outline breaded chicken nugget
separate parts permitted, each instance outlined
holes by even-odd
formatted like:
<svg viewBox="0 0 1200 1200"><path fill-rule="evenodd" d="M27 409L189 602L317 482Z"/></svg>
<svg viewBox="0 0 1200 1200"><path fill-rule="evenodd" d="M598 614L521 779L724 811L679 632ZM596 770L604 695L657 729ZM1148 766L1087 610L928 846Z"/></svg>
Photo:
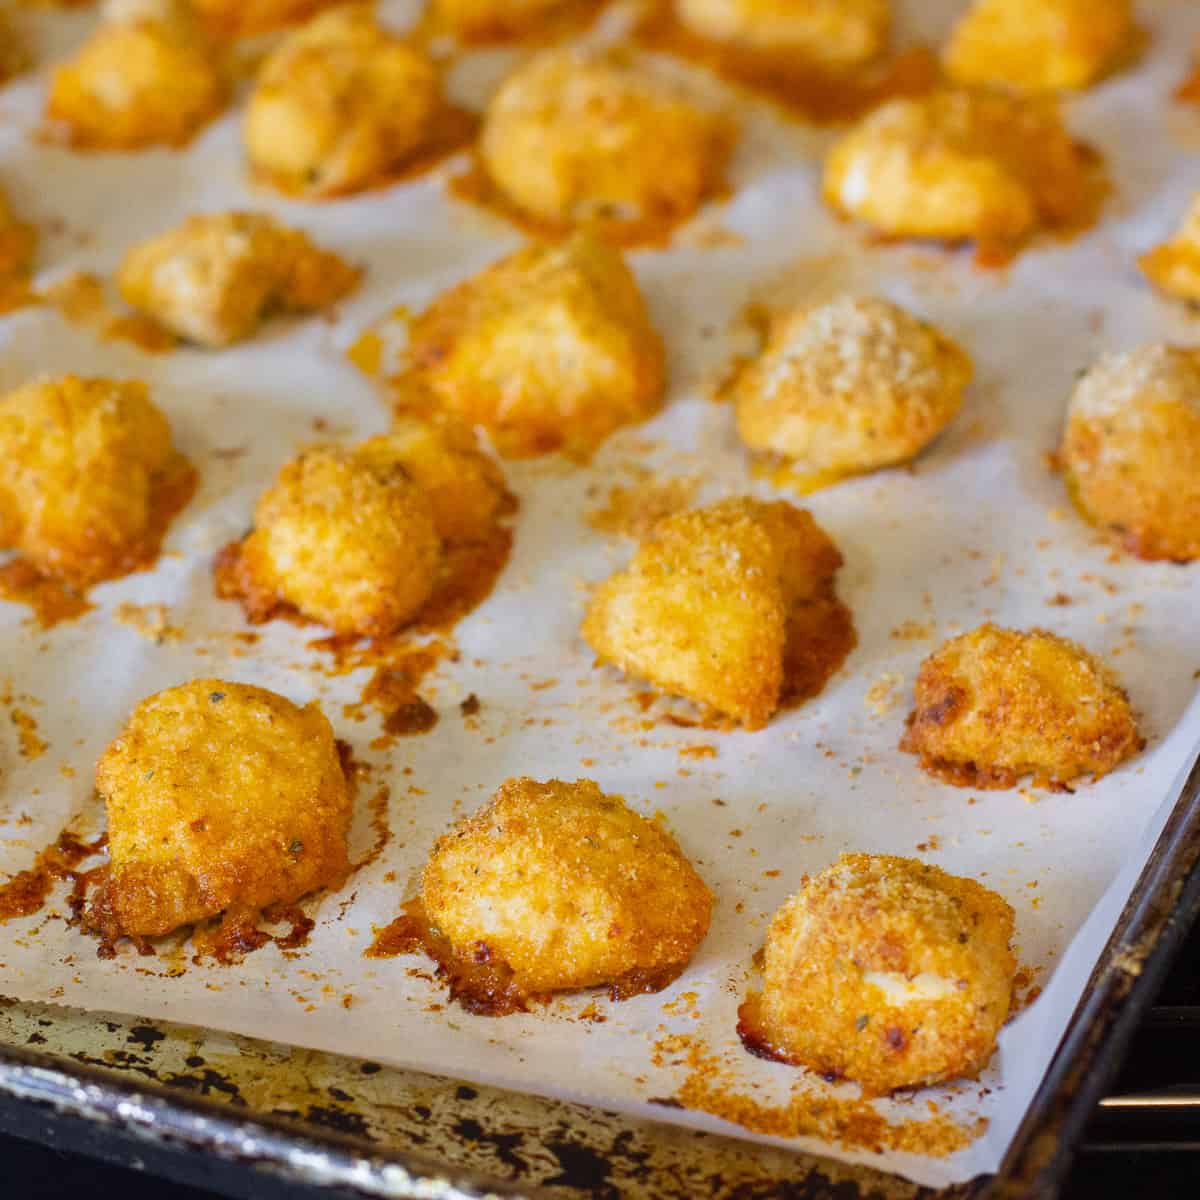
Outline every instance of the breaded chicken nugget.
<svg viewBox="0 0 1200 1200"><path fill-rule="evenodd" d="M956 416L973 369L968 355L935 328L884 300L843 296L826 303L795 309L774 321L764 351L737 379L735 390L738 432L750 449L779 455L794 462L813 487L912 459Z"/></svg>
<svg viewBox="0 0 1200 1200"><path fill-rule="evenodd" d="M1139 267L1151 282L1163 292L1192 303L1200 303L1200 194L1194 199L1183 224L1174 238L1152 249L1139 259Z"/></svg>
<svg viewBox="0 0 1200 1200"><path fill-rule="evenodd" d="M424 145L440 103L439 81L433 64L409 44L378 26L369 5L352 3L322 14L287 37L264 61L246 111L244 140L251 169L259 179L288 194L312 198L355 192L387 177Z"/></svg>
<svg viewBox="0 0 1200 1200"><path fill-rule="evenodd" d="M942 57L947 74L958 83L994 85L1025 91L1083 89L1097 80L1134 47L1136 32L1130 0L977 0L959 21Z"/></svg>
<svg viewBox="0 0 1200 1200"><path fill-rule="evenodd" d="M632 273L617 250L585 233L556 244L533 243L441 295L411 326L407 361L443 407L466 422L484 428L501 454L518 458L557 450L586 457L617 427L646 419L660 408L664 389L664 351Z"/></svg>
<svg viewBox="0 0 1200 1200"><path fill-rule="evenodd" d="M861 65L878 57L887 49L891 20L891 0L675 0L679 19L698 34L711 40L741 44L753 50L786 53L829 69L840 70Z"/></svg>
<svg viewBox="0 0 1200 1200"><path fill-rule="evenodd" d="M1105 355L1078 383L1070 401L1059 457L1071 497L1085 518L1111 533L1116 541L1138 557L1186 562L1200 557L1200 350L1163 344L1146 345L1125 353Z"/></svg>
<svg viewBox="0 0 1200 1200"><path fill-rule="evenodd" d="M347 840L353 805L330 724L314 701L303 708L264 688L201 678L151 696L137 705L122 733L108 747L96 767L96 788L106 803L111 864L108 879L89 916L105 935L159 936L231 909L252 913L271 905L290 903L319 888L338 884L348 871Z"/></svg>
<svg viewBox="0 0 1200 1200"><path fill-rule="evenodd" d="M431 0L431 9L439 27L449 29L461 42L482 43L507 41L528 34L536 34L546 24L564 16L570 16L573 10L585 11L598 6L597 0Z"/></svg>
<svg viewBox="0 0 1200 1200"><path fill-rule="evenodd" d="M789 624L797 606L832 593L832 579L842 560L836 548L808 513L781 502L769 504L743 497L664 518L640 547L629 565L597 588L588 607L580 632L599 657L673 695L679 695L741 722L748 730L761 728L778 707L784 686Z"/></svg>
<svg viewBox="0 0 1200 1200"><path fill-rule="evenodd" d="M126 254L117 278L122 298L180 336L208 347L222 347L250 336L271 311L313 311L330 305L357 285L361 272L333 254L319 249L304 233L287 227L260 213L229 212L189 217L180 227L135 246Z"/></svg>
<svg viewBox="0 0 1200 1200"><path fill-rule="evenodd" d="M47 118L62 125L72 146L89 149L133 150L153 145L183 146L221 110L227 99L227 85L212 47L192 26L186 13L178 5L162 4L101 25L72 60L58 67L52 75L46 109Z"/></svg>
<svg viewBox="0 0 1200 1200"><path fill-rule="evenodd" d="M317 13L343 2L345 0L191 0L192 7L206 28L217 37L232 38L251 36L292 26L309 19Z"/></svg>
<svg viewBox="0 0 1200 1200"><path fill-rule="evenodd" d="M264 493L256 507L254 528L242 543L237 565L238 586L250 617L269 614L281 600L339 634L382 636L410 622L433 593L443 549L429 498L398 461L380 461L380 455L329 446L313 449L284 466L273 486Z"/></svg>
<svg viewBox="0 0 1200 1200"><path fill-rule="evenodd" d="M189 500L195 485L195 470L174 448L167 419L152 402L143 382L68 377L31 383L0 399L0 547L18 550L41 571L79 588L134 571L154 558L169 521Z"/></svg>
<svg viewBox="0 0 1200 1200"><path fill-rule="evenodd" d="M888 101L863 119L833 147L826 161L823 186L826 203L837 211L862 221L888 236L1015 243L1041 228L1059 228L1084 216L1092 199L1084 155L1065 130L1053 101L1043 98L1031 99L982 90L946 89L925 96Z"/></svg>
<svg viewBox="0 0 1200 1200"><path fill-rule="evenodd" d="M988 623L944 643L922 663L915 685L915 705L901 748L920 756L922 768L957 786L1007 789L1029 774L1042 786L1062 787L1081 776L1102 777L1143 747L1129 700L1108 667L1077 644L1043 630L1013 631Z"/></svg>
<svg viewBox="0 0 1200 1200"><path fill-rule="evenodd" d="M766 941L763 990L760 1005L743 1006L741 1030L750 1048L821 1073L857 1082L867 1096L976 1075L986 1066L995 1049L997 1034L1010 1010L1016 961L1009 945L1013 932L1013 910L1003 898L971 879L953 876L934 866L898 856L850 854L813 876L775 913Z"/></svg>
<svg viewBox="0 0 1200 1200"><path fill-rule="evenodd" d="M423 872L421 900L430 922L449 943L455 958L509 972L515 989L529 997L610 984L618 996L662 989L681 973L708 931L713 897L669 832L661 824L633 812L620 797L605 795L591 780L541 782L521 777L507 781L479 811L459 823L436 843Z"/></svg>
<svg viewBox="0 0 1200 1200"><path fill-rule="evenodd" d="M504 81L487 108L478 149L487 174L511 204L529 216L557 227L602 219L672 223L685 218L719 188L736 129L725 114L698 102L675 80L619 50L550 49L536 55Z"/></svg>
<svg viewBox="0 0 1200 1200"><path fill-rule="evenodd" d="M20 220L14 212L5 193L0 189L0 313L6 306L6 298L23 289L32 270L37 238L34 228Z"/></svg>

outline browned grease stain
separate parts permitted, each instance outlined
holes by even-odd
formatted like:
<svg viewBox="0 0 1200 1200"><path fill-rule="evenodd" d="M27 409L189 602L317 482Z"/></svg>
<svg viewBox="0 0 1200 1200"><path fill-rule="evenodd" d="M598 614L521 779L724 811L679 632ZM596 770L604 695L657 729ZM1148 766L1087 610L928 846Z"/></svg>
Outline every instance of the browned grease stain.
<svg viewBox="0 0 1200 1200"><path fill-rule="evenodd" d="M1190 104L1200 104L1200 58L1196 58L1187 74L1172 94L1172 98L1178 102Z"/></svg>
<svg viewBox="0 0 1200 1200"><path fill-rule="evenodd" d="M129 343L148 353L161 353L174 349L179 343L178 337L142 313L128 314L114 311L108 300L102 279L92 273L75 272L41 291L39 299L57 309L68 322L90 330L106 340Z"/></svg>
<svg viewBox="0 0 1200 1200"><path fill-rule="evenodd" d="M789 612L784 658L784 677L779 706L784 709L794 708L820 694L829 680L840 668L858 642L850 609L834 594L831 580L828 594L796 606Z"/></svg>
<svg viewBox="0 0 1200 1200"><path fill-rule="evenodd" d="M528 18L506 19L504 5L496 5L489 19L479 21L467 30L457 31L432 5L428 5L411 38L422 47L452 37L459 45L467 47L521 44L528 47L549 45L587 29L609 0L568 0L547 13L540 14L532 24Z"/></svg>
<svg viewBox="0 0 1200 1200"><path fill-rule="evenodd" d="M306 946L315 923L298 905L274 905L260 912L250 910L228 910L216 925L194 930L192 938L193 950L192 962L198 965L208 956L225 966L236 963L249 954L272 942L282 951L292 951ZM274 933L260 927L260 921L272 925L287 925L286 932Z"/></svg>
<svg viewBox="0 0 1200 1200"><path fill-rule="evenodd" d="M107 843L107 835L101 835L89 843L68 830L63 830L53 843L38 854L32 867L14 875L0 887L0 922L35 914L42 909L54 885L61 881L76 881L81 874L75 869L85 860L103 851Z"/></svg>
<svg viewBox="0 0 1200 1200"><path fill-rule="evenodd" d="M375 666L358 702L344 706L343 714L347 719L361 720L367 707L371 707L381 714L385 733L394 737L428 732L437 724L438 714L417 692L421 682L443 659L453 656L453 650L442 641L415 647L377 647L382 662ZM333 639L325 639L319 644L328 646Z"/></svg>
<svg viewBox="0 0 1200 1200"><path fill-rule="evenodd" d="M28 560L18 557L0 566L0 599L22 604L32 609L34 618L41 629L50 629L61 623L76 619L95 608L85 597L74 591L61 581L43 574Z"/></svg>

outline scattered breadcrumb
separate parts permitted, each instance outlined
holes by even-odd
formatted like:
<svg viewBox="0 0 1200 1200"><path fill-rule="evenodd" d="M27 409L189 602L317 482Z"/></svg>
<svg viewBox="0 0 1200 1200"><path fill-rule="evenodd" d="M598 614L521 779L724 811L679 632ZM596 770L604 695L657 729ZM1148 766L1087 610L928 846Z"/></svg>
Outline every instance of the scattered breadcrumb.
<svg viewBox="0 0 1200 1200"><path fill-rule="evenodd" d="M936 632L936 628L933 622L908 619L902 622L891 631L891 638L898 640L922 640L934 638Z"/></svg>
<svg viewBox="0 0 1200 1200"><path fill-rule="evenodd" d="M113 615L115 620L157 644L179 640L182 636L182 629L168 624L169 610L164 604L156 603L141 605L123 601L114 611Z"/></svg>
<svg viewBox="0 0 1200 1200"><path fill-rule="evenodd" d="M615 487L610 491L606 507L587 513L588 525L600 532L640 539L646 536L658 521L686 509L694 498L701 482L697 476L684 476L660 481L652 477L628 487Z"/></svg>
<svg viewBox="0 0 1200 1200"><path fill-rule="evenodd" d="M875 681L866 693L865 702L876 716L882 717L891 713L902 700L903 676L892 672L886 672Z"/></svg>

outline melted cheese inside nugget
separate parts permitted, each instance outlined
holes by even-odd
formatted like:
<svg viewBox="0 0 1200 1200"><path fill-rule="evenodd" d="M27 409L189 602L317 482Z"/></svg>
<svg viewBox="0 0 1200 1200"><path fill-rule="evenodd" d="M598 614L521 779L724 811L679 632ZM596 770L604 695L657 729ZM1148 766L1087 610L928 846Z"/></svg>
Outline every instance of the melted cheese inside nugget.
<svg viewBox="0 0 1200 1200"><path fill-rule="evenodd" d="M338 884L348 871L347 838L353 804L330 725L315 702L302 708L263 688L202 678L142 700L97 765L96 788L106 802L111 863L109 879L90 916L105 935L158 936L231 909L254 913L270 905L291 903L316 889Z"/></svg>
<svg viewBox="0 0 1200 1200"><path fill-rule="evenodd" d="M336 256L315 246L305 235L258 213L233 212L190 217L179 227L130 249L119 270L118 284L125 300L180 336L205 346L222 347L250 336L267 314L273 311L313 311L333 303L356 285L361 273Z"/></svg>
<svg viewBox="0 0 1200 1200"><path fill-rule="evenodd" d="M667 74L636 62L622 51L594 52L556 48L534 56L503 83L487 108L479 148L483 167L507 200L526 215L556 227L602 220L671 224L689 216L719 185L736 130L726 115L700 103Z"/></svg>
<svg viewBox="0 0 1200 1200"><path fill-rule="evenodd" d="M937 91L926 96L892 100L873 111L835 145L826 161L823 186L826 202L837 211L862 221L887 236L1008 243L1018 241L1040 228L1058 228L1083 219L1093 198L1083 153L1066 132L1052 100L1024 99L997 92L960 89Z"/></svg>
<svg viewBox="0 0 1200 1200"><path fill-rule="evenodd" d="M1185 221L1175 237L1149 251L1139 259L1139 267L1151 282L1164 292L1192 303L1200 304L1200 195L1193 200Z"/></svg>
<svg viewBox="0 0 1200 1200"><path fill-rule="evenodd" d="M238 562L239 583L249 612L269 613L282 600L340 635L382 636L411 621L432 594L441 559L441 544L429 499L398 461L380 461L381 455L331 446L314 449L284 466L273 486L260 498L255 513L255 526L242 545Z"/></svg>
<svg viewBox="0 0 1200 1200"><path fill-rule="evenodd" d="M977 0L956 27L943 56L946 71L956 82L1005 86L1024 91L1082 89L1093 83L1134 47L1136 33L1130 0Z"/></svg>
<svg viewBox="0 0 1200 1200"><path fill-rule="evenodd" d="M169 521L192 496L196 472L174 448L167 418L150 400L143 382L68 377L29 384L0 400L0 546L20 551L39 570L81 588L99 580L117 577L147 564L154 557Z"/></svg>
<svg viewBox="0 0 1200 1200"><path fill-rule="evenodd" d="M1071 496L1084 516L1138 557L1186 562L1200 557L1200 350L1156 343L1102 358L1079 382L1071 399L1059 457Z"/></svg>
<svg viewBox="0 0 1200 1200"><path fill-rule="evenodd" d="M422 876L422 902L429 921L461 960L506 968L517 991L528 996L607 985L619 996L662 989L681 973L708 931L713 897L674 839L661 824L633 812L620 797L604 795L592 780L540 782L521 777L506 782L483 808L460 823L436 843Z"/></svg>
<svg viewBox="0 0 1200 1200"><path fill-rule="evenodd" d="M502 455L520 457L559 450L586 457L617 427L646 419L661 406L664 384L663 349L635 280L618 251L589 235L579 234L557 244L531 244L447 292L411 325L408 361L441 404L469 424L483 426Z"/></svg>
<svg viewBox="0 0 1200 1200"><path fill-rule="evenodd" d="M1042 786L1062 787L1081 776L1102 777L1143 746L1128 699L1108 667L1077 644L1044 631L1014 631L988 624L946 642L922 663L915 686L915 707L901 748L919 755L922 767L950 784L980 788L1009 788L1029 774Z"/></svg>
<svg viewBox="0 0 1200 1200"><path fill-rule="evenodd" d="M673 695L682 696L755 730L762 727L778 707L785 690L787 663L798 651L789 645L789 626L812 633L804 620L806 604L832 600L832 579L842 560L836 548L808 513L781 502L766 504L747 498L737 498L661 520L627 567L595 590L580 631L599 657Z"/></svg>
<svg viewBox="0 0 1200 1200"><path fill-rule="evenodd" d="M997 1034L1010 1010L1016 962L1009 945L1013 932L1013 910L1003 898L973 880L952 875L916 860L886 855L850 854L809 879L775 914L766 939L763 989L760 1004L743 1006L741 1032L752 1050L859 1084L867 1096L979 1074L993 1056Z"/></svg>
<svg viewBox="0 0 1200 1200"><path fill-rule="evenodd" d="M942 431L958 412L973 369L966 353L937 330L886 301L845 296L821 305L795 310L774 322L763 354L740 375L735 386L738 431L750 449L779 455L795 463L809 485L815 487L855 473L874 470L911 459Z"/></svg>
<svg viewBox="0 0 1200 1200"><path fill-rule="evenodd" d="M129 18L101 25L73 59L54 70L47 102L47 117L62 125L72 145L91 149L132 150L154 145L183 146L223 108L227 96L226 84L212 48L193 30L185 17L170 9L160 15L132 13Z"/></svg>
<svg viewBox="0 0 1200 1200"><path fill-rule="evenodd" d="M788 54L830 69L844 69L861 65L878 57L887 49L891 19L891 0L675 0L679 19L696 33L715 41L736 43L758 51Z"/></svg>
<svg viewBox="0 0 1200 1200"><path fill-rule="evenodd" d="M289 195L321 197L358 191L389 176L424 145L440 105L439 80L431 62L400 38L378 26L369 6L352 4L322 14L287 37L264 61L248 105L244 128L244 140L251 168L259 178Z"/></svg>

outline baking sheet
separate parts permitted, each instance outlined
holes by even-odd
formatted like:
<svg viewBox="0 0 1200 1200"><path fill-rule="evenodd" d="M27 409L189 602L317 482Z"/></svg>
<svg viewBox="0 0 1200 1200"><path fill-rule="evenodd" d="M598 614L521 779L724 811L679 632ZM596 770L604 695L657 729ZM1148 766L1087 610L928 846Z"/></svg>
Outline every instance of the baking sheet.
<svg viewBox="0 0 1200 1200"><path fill-rule="evenodd" d="M1200 114L1168 103L1200 31L1200 11L1181 1L1140 6L1153 43L1139 69L1068 105L1070 127L1104 152L1116 187L1101 226L1083 239L1037 247L1001 273L980 273L965 256L912 247L876 248L818 203L819 156L834 134L787 122L746 100L731 201L700 216L669 250L637 252L632 259L668 348L672 390L660 418L614 437L586 469L552 459L507 467L520 504L513 558L492 598L455 630L459 661L442 665L422 691L442 716L433 732L373 751L378 724L343 717L365 675L330 678L307 630L276 622L248 649L239 608L213 599L209 565L216 548L245 530L255 499L283 462L320 435L354 440L387 427L378 390L344 358L359 332L400 303L414 309L520 242L508 226L446 198L438 176L335 204L304 206L249 189L240 166L236 113L211 126L185 154L74 155L26 137L36 127L46 73L26 77L0 93L0 175L19 211L42 226L41 283L77 269L111 271L125 246L197 212L236 206L269 210L369 268L365 285L330 321L274 322L253 342L218 354L189 350L153 357L67 324L49 308L26 309L0 321L0 389L53 370L145 378L202 479L156 570L94 589L95 613L46 633L30 629L26 610L1 603L8 707L32 715L46 751L23 757L15 724L0 731L0 871L19 871L69 821L85 833L103 826L90 778L95 759L142 696L201 674L262 683L300 702L316 697L378 783L390 785L391 845L341 891L309 905L317 923L308 949L286 956L270 945L235 967L196 966L177 942L152 959L126 952L107 962L67 923L61 893L42 914L0 927L0 991L16 997L187 1022L590 1102L667 1121L743 1132L705 1115L650 1102L674 1096L689 1074L665 1039L677 1034L720 1064L719 1080L763 1105L785 1104L795 1088L818 1097L856 1094L744 1055L734 1033L735 1013L771 914L801 878L849 849L917 855L997 888L1016 908L1019 953L1045 991L1002 1032L999 1054L978 1083L879 1103L892 1120L928 1117L927 1100L963 1123L986 1117L986 1133L950 1158L840 1148L807 1138L793 1144L886 1167L935 1186L996 1168L1171 805L1200 738L1198 569L1115 559L1070 512L1059 481L1045 467L1076 372L1100 353L1154 339L1197 341L1196 317L1150 293L1133 267L1136 254L1172 229L1200 181ZM772 488L748 475L727 408L707 398L712 383L746 339L735 318L749 299L777 302L843 289L879 292L940 324L972 352L978 371L961 418L915 467L844 483L805 500L847 557L838 588L853 610L860 644L822 696L754 734L643 725L632 685L597 669L576 632L588 585L626 560L632 544L591 530L585 515L642 472L702 477L701 499ZM593 995L560 1000L543 1012L491 1020L446 1007L441 989L409 972L421 959L363 960L372 929L396 915L434 838L510 775L592 777L645 812L662 812L718 898L712 931L686 974L664 993L614 1004ZM987 619L1063 632L1110 659L1140 710L1147 751L1101 782L1069 794L963 791L929 779L897 747L918 663L942 638ZM87 15L24 15L23 25L59 53L90 28ZM163 604L180 636L155 643L113 616L125 604ZM489 52L464 65L453 82L464 98L479 98L512 56ZM901 16L905 37L937 36L959 5L923 3ZM457 705L474 692L483 709L467 723ZM593 1003L604 1022L577 1019ZM711 744L715 758L680 752Z"/></svg>

